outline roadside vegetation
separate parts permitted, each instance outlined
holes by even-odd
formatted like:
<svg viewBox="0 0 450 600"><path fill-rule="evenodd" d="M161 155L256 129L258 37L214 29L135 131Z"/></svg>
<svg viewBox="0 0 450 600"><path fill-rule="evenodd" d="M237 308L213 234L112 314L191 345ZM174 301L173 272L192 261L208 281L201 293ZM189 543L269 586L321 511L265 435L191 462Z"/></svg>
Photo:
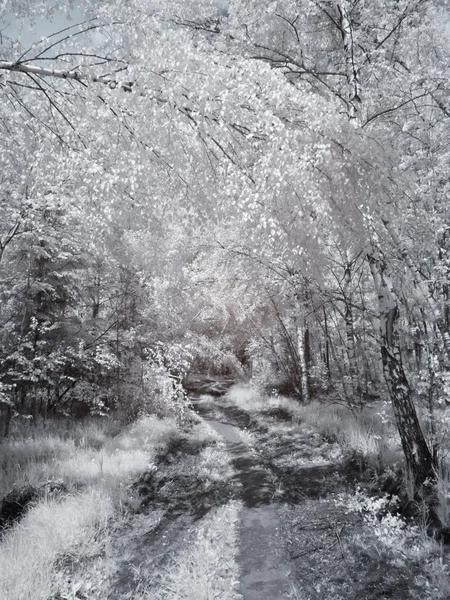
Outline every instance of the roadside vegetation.
<svg viewBox="0 0 450 600"><path fill-rule="evenodd" d="M238 541L237 529L240 507L239 503L232 501L224 506L214 509L195 526L195 534L190 545L182 547L163 570L158 575L158 582L155 587L153 579L145 568L141 569L142 583L138 593L134 592L129 596L130 600L214 600L218 598L222 600L238 600L242 598L238 591L239 581L239 571L237 563Z"/></svg>
<svg viewBox="0 0 450 600"><path fill-rule="evenodd" d="M186 404L179 417L146 415L126 427L104 417L17 428L0 446L1 466L2 529L0 541L0 599L11 600L134 600L239 600L239 531L241 482L233 458L219 435ZM211 382L211 389L218 396L200 395L195 402L198 414L207 406L210 418L233 424L265 476L272 504L278 508L284 546L280 550L290 566L292 598L343 600L384 597L445 600L450 593L450 566L446 533L449 521L449 482L442 474L437 487L437 511L442 519L441 539L431 536L426 502L420 503L404 469L400 442L389 406L377 401L357 412L344 405L316 401L306 404L250 384L236 384L223 395L229 383Z"/></svg>
<svg viewBox="0 0 450 600"><path fill-rule="evenodd" d="M108 420L87 420L83 423L65 423L49 429L30 429L4 441L0 446L1 468L1 507L3 519L0 543L0 598L6 600L106 598L118 584L123 593L123 582L116 583L120 574L137 560L133 555L132 532L141 534L143 525L149 531L159 526L167 514L194 511L197 518L214 506L226 503L231 494L223 488L232 471L214 432L192 414L182 427L174 418L143 417L121 431ZM129 548L117 544L117 538L125 533ZM162 542L156 534L155 553L162 553L157 547ZM134 579L128 577L130 586L135 587ZM155 482L151 495L149 481Z"/></svg>
<svg viewBox="0 0 450 600"><path fill-rule="evenodd" d="M176 431L175 421L169 419L161 420L154 417L145 417L118 435L112 435L108 422L88 422L61 429L29 431L30 437L12 438L2 443L0 451L2 466L2 497L7 496L20 502L28 490L31 502L14 515L21 522L5 522L0 548L0 597L12 600L53 597L56 573L67 556L78 562L83 562L101 550L112 523L117 524L124 516L126 506L134 502L129 487L132 481L154 465L157 452L163 450ZM73 582L73 591L79 582Z"/></svg>

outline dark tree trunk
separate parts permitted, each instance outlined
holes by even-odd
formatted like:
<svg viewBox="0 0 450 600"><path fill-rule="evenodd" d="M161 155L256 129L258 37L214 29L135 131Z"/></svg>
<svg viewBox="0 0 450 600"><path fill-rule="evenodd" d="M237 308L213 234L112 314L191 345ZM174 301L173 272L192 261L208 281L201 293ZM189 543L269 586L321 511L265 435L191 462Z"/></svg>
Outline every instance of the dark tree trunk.
<svg viewBox="0 0 450 600"><path fill-rule="evenodd" d="M331 380L330 357L329 334L328 329L327 314L324 306L323 309L324 319L325 341L325 363L327 371L327 378L329 382Z"/></svg>
<svg viewBox="0 0 450 600"><path fill-rule="evenodd" d="M397 426L405 456L407 468L413 477L416 489L420 489L427 480L431 483L435 478L435 467L432 455L422 431L411 396L411 392L402 363L399 348L386 345L382 345L381 352L384 372L390 394Z"/></svg>
<svg viewBox="0 0 450 600"><path fill-rule="evenodd" d="M10 426L13 415L13 410L10 406L6 406L6 407L2 412L0 409L0 439L3 437L8 437L10 429Z"/></svg>
<svg viewBox="0 0 450 600"><path fill-rule="evenodd" d="M361 400L362 396L357 357L355 338L353 313L352 304L352 266L349 262L346 266L344 275L345 287L344 295L345 309L344 315L345 325L345 331L346 335L345 340L349 371L349 375L351 390L351 396L350 400L352 405L362 408Z"/></svg>
<svg viewBox="0 0 450 600"><path fill-rule="evenodd" d="M372 273L377 289L379 301L381 354L384 374L389 391L396 421L406 461L406 467L414 482L416 491L422 493L431 488L436 476L436 469L431 452L423 434L412 399L411 391L402 362L401 351L399 343L397 327L399 312L398 300L390 280L386 273L385 262L381 257L368 256Z"/></svg>

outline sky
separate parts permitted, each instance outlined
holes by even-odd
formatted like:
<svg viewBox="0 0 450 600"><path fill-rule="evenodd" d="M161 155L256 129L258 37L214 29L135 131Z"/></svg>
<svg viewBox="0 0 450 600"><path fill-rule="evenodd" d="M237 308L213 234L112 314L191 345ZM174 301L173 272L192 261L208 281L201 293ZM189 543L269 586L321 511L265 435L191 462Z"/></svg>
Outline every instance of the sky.
<svg viewBox="0 0 450 600"><path fill-rule="evenodd" d="M70 18L65 11L56 11L51 20L43 18L37 20L33 25L30 19L19 19L13 15L8 14L0 16L0 30L2 35L14 39L18 39L26 49L32 44L39 41L44 37L70 26L85 20L84 12L80 9L75 7L71 12ZM53 2L47 2L50 6L54 4Z"/></svg>
<svg viewBox="0 0 450 600"><path fill-rule="evenodd" d="M72 10L69 18L65 10L55 11L51 21L44 18L38 19L36 24L32 24L30 20L17 19L13 14L0 15L0 32L3 36L20 41L24 48L28 48L34 43L39 42L42 38L75 24L83 22L86 18L84 12L81 8L77 8L77 1L73 1L74 8ZM223 14L227 13L228 0L216 0L219 11ZM56 4L55 0L47 0L46 4L50 7Z"/></svg>

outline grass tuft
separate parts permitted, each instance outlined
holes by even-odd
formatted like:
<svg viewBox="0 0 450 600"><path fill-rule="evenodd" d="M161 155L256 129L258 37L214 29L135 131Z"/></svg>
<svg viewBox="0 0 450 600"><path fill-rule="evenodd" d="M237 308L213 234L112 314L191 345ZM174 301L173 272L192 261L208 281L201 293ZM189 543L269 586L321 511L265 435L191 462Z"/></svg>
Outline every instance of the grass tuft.
<svg viewBox="0 0 450 600"><path fill-rule="evenodd" d="M33 508L15 528L6 533L0 548L0 598L11 600L38 600L48 598L52 592L52 582L54 566L58 558L77 549L81 554L89 549L101 532L105 530L114 513L114 504L110 496L104 492L90 489L81 494L71 495L60 502L53 500L43 501Z"/></svg>
<svg viewBox="0 0 450 600"><path fill-rule="evenodd" d="M148 581L140 594L133 593L132 600L215 600L219 598L223 600L240 600L241 596L237 590L239 576L238 567L235 559L237 552L237 524L241 505L237 502L233 501L212 511L199 522L195 537L192 543L182 549L173 559L171 563L160 575L160 582L155 589ZM142 574L143 580L146 574Z"/></svg>

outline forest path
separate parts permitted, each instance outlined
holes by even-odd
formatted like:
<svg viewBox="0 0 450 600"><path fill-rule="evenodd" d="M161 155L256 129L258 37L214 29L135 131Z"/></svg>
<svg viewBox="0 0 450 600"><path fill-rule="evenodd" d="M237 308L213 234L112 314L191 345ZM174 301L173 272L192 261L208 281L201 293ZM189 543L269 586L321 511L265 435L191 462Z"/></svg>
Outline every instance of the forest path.
<svg viewBox="0 0 450 600"><path fill-rule="evenodd" d="M375 520L365 512L366 500L377 502L382 492L372 494L356 460L345 460L340 446L325 437L308 421L288 413L281 404L261 402L257 391L250 395L248 387L236 386L227 393L217 381L210 395L204 387L199 394L191 396L196 412L225 440L239 486L236 490L244 506L240 514L236 559L240 570L240 592L244 600L381 600L385 598L400 600L448 600L450 595L440 594L440 584L433 584L434 577L426 563L417 558L426 546L420 537L408 537L396 515L380 513ZM355 484L367 486L368 492L355 491ZM391 521L398 524L398 530L390 525ZM401 558L396 548L403 548Z"/></svg>
<svg viewBox="0 0 450 600"><path fill-rule="evenodd" d="M236 471L236 478L241 486L241 496L244 506L240 516L239 531L239 553L237 558L241 574L239 590L245 600L280 600L289 598L292 586L289 580L290 567L289 559L285 554L281 537L280 516L280 508L274 500L274 486L270 471L263 467L246 442L242 432L246 427L247 415L226 402L225 398L215 399L210 396L192 397L194 408L227 443L229 453L233 456L233 465Z"/></svg>

